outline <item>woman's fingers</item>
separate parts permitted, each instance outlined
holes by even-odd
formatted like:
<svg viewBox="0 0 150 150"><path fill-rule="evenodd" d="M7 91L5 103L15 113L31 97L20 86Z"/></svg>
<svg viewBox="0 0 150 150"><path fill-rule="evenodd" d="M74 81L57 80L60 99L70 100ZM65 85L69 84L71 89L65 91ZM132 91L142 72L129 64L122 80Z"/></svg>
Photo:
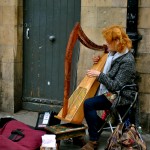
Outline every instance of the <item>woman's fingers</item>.
<svg viewBox="0 0 150 150"><path fill-rule="evenodd" d="M93 61L94 64L98 63L99 59L100 61L100 56L93 56L93 59L92 57Z"/></svg>
<svg viewBox="0 0 150 150"><path fill-rule="evenodd" d="M100 73L99 71L95 70L90 69L92 70L87 70L87 75L90 77L98 77Z"/></svg>

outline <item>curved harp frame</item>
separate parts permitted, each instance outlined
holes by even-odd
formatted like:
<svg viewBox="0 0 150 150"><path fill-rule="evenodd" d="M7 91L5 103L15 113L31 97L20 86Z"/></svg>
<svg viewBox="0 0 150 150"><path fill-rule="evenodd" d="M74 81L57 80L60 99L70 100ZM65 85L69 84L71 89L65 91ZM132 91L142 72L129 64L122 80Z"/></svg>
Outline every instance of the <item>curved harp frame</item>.
<svg viewBox="0 0 150 150"><path fill-rule="evenodd" d="M67 46L66 50L65 59L65 71L64 88L64 94L63 109L62 116L64 119L67 114L68 108L68 103L70 88L71 71L71 66L73 50L75 44L78 39L85 47L86 47L93 50L104 51L104 53L107 53L107 45L98 45L91 41L85 34L82 29L80 25L81 24L77 22L74 27L70 35Z"/></svg>

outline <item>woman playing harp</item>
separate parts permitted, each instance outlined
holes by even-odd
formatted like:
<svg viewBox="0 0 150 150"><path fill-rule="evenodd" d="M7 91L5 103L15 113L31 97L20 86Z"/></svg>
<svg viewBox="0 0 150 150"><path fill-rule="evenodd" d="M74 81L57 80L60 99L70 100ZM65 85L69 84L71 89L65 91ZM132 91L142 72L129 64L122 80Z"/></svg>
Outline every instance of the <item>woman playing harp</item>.
<svg viewBox="0 0 150 150"><path fill-rule="evenodd" d="M112 96L114 92L119 90L124 86L127 84L133 84L135 79L135 75L136 73L134 57L130 51L132 44L131 40L129 39L127 34L125 32L121 26L116 25L103 29L102 34L106 41L108 48L109 52L103 71L104 72L100 72L95 70L87 70L87 75L92 78L93 77L97 77L97 80L101 83L96 96L93 97L86 100L85 99L84 106L84 114L86 122L87 122L89 135L89 142L80 149L83 150L93 150L97 147L98 143L99 135L98 131L100 128L102 124L102 119L98 116L96 111L99 110L109 110L112 104ZM94 57L92 62L96 63L99 61L100 57ZM127 101L123 101L122 99L122 103L128 103L128 101L133 101L132 100L132 96L130 99L126 99ZM130 91L123 96L126 98L126 97L130 97Z"/></svg>

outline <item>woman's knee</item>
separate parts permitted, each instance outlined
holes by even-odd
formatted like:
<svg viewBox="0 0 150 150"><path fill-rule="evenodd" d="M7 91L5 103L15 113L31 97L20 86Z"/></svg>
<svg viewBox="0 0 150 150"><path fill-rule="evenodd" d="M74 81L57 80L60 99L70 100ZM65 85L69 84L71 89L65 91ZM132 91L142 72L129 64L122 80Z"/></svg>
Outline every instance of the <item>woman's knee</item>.
<svg viewBox="0 0 150 150"><path fill-rule="evenodd" d="M86 99L84 102L84 108L92 107L91 106L91 104L90 99Z"/></svg>

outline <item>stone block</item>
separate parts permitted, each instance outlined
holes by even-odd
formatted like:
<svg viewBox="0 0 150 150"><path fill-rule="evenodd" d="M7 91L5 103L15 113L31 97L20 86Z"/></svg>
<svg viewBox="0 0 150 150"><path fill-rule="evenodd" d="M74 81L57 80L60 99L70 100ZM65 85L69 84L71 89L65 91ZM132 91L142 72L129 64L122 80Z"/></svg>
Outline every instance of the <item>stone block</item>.
<svg viewBox="0 0 150 150"><path fill-rule="evenodd" d="M22 107L22 79L15 79L14 82L14 112L15 112L21 109Z"/></svg>
<svg viewBox="0 0 150 150"><path fill-rule="evenodd" d="M0 23L0 45L4 44L3 43L3 27Z"/></svg>
<svg viewBox="0 0 150 150"><path fill-rule="evenodd" d="M17 62L15 63L14 64L14 79L17 80L19 79L20 81L22 78L22 71L23 73L22 69L23 71L22 64L21 62Z"/></svg>
<svg viewBox="0 0 150 150"><path fill-rule="evenodd" d="M115 25L113 24L122 25L124 27L126 27L126 15L127 11L126 8L101 8L99 6L98 10L97 19L97 27L102 28L107 27L105 26Z"/></svg>
<svg viewBox="0 0 150 150"><path fill-rule="evenodd" d="M16 7L12 6L3 6L3 24L6 25L6 24L9 25L16 25L17 23L17 15L16 17L17 12L15 11L17 11Z"/></svg>
<svg viewBox="0 0 150 150"><path fill-rule="evenodd" d="M22 79L15 79L14 82L14 97L19 98L23 97L22 96ZM19 88L18 89L18 87L19 87Z"/></svg>
<svg viewBox="0 0 150 150"><path fill-rule="evenodd" d="M120 1L116 0L96 0L96 5L99 7L126 7L127 5L127 0L118 0Z"/></svg>
<svg viewBox="0 0 150 150"><path fill-rule="evenodd" d="M6 112L13 113L14 111L14 101L13 97L7 97L7 100L6 97L2 97L1 99L1 103L0 110L4 112Z"/></svg>
<svg viewBox="0 0 150 150"><path fill-rule="evenodd" d="M4 63L8 62L9 63L13 62L15 53L15 49L13 45L11 46L2 46L4 47L3 52L2 62Z"/></svg>
<svg viewBox="0 0 150 150"><path fill-rule="evenodd" d="M149 89L150 85L150 74L144 74L140 73L140 81L138 82L139 88L139 92L144 93L145 93L149 94L150 92L150 87Z"/></svg>
<svg viewBox="0 0 150 150"><path fill-rule="evenodd" d="M143 132L150 133L150 113L146 113L142 112L140 114L140 121L142 128Z"/></svg>
<svg viewBox="0 0 150 150"><path fill-rule="evenodd" d="M4 25L6 26L2 26L0 30L2 31L0 38L0 41L2 45L13 45L17 43L17 39L16 34L17 36L17 30L11 25Z"/></svg>
<svg viewBox="0 0 150 150"><path fill-rule="evenodd" d="M0 6L16 6L18 1L20 1L20 0L0 0ZM21 1L23 1L21 0Z"/></svg>
<svg viewBox="0 0 150 150"><path fill-rule="evenodd" d="M112 0L112 6L115 7L127 7L127 1L129 0L118 0L120 1L116 0Z"/></svg>
<svg viewBox="0 0 150 150"><path fill-rule="evenodd" d="M141 39L138 43L138 48L137 52L140 53L150 53L150 39L149 41L150 37L150 29L139 29L138 31L140 36L141 34L142 37L142 41Z"/></svg>
<svg viewBox="0 0 150 150"><path fill-rule="evenodd" d="M21 97L14 97L14 112L17 112L22 109L22 101Z"/></svg>
<svg viewBox="0 0 150 150"><path fill-rule="evenodd" d="M96 5L99 7L112 7L112 0L96 0Z"/></svg>
<svg viewBox="0 0 150 150"><path fill-rule="evenodd" d="M23 6L19 6L18 9L18 25L22 27L23 23Z"/></svg>
<svg viewBox="0 0 150 150"><path fill-rule="evenodd" d="M97 2L96 4L96 0L81 0L81 7L86 7L84 6L88 7L86 6L90 7L93 6L91 7L96 6Z"/></svg>
<svg viewBox="0 0 150 150"><path fill-rule="evenodd" d="M2 71L2 79L4 80L8 80L12 82L14 78L14 64L9 62L10 63L1 63L2 67L1 65Z"/></svg>
<svg viewBox="0 0 150 150"><path fill-rule="evenodd" d="M23 6L23 0L19 0L18 2L18 6Z"/></svg>
<svg viewBox="0 0 150 150"><path fill-rule="evenodd" d="M0 25L2 25L3 21L2 8L2 6L0 6Z"/></svg>
<svg viewBox="0 0 150 150"><path fill-rule="evenodd" d="M21 45L19 46L23 45L23 26L19 26L17 30L18 30L17 39L17 45Z"/></svg>
<svg viewBox="0 0 150 150"><path fill-rule="evenodd" d="M138 0L138 3L139 7L150 7L150 1L148 0Z"/></svg>
<svg viewBox="0 0 150 150"><path fill-rule="evenodd" d="M139 8L139 12L138 15L139 13L138 18L138 28L148 28L146 29L150 28L150 17L149 16L150 12L150 8Z"/></svg>
<svg viewBox="0 0 150 150"><path fill-rule="evenodd" d="M97 20L97 8L93 7L82 7L81 16L82 19L81 20L82 27L86 26L87 27L96 27L97 23L96 24Z"/></svg>
<svg viewBox="0 0 150 150"><path fill-rule="evenodd" d="M83 30L89 39L95 43L99 45L105 44L104 43L104 39L101 32L102 32L102 28L96 28L88 27L84 27Z"/></svg>
<svg viewBox="0 0 150 150"><path fill-rule="evenodd" d="M140 111L146 113L150 113L150 106L149 108L150 104L150 98L149 100L150 94L139 93L139 99L140 107Z"/></svg>
<svg viewBox="0 0 150 150"><path fill-rule="evenodd" d="M14 96L14 85L13 81L7 80L2 80L2 94L1 95L3 99L5 99L6 102L9 98L13 98Z"/></svg>
<svg viewBox="0 0 150 150"><path fill-rule="evenodd" d="M0 44L0 62L2 62L3 53L5 50L5 46Z"/></svg>
<svg viewBox="0 0 150 150"><path fill-rule="evenodd" d="M1 91L1 86L2 74L2 67L1 69L2 63L0 61L0 93Z"/></svg>
<svg viewBox="0 0 150 150"><path fill-rule="evenodd" d="M150 54L148 54L144 53L146 54L142 53L140 54L138 54L135 59L136 61L136 70L140 73L150 74L150 65L149 67L150 63Z"/></svg>
<svg viewBox="0 0 150 150"><path fill-rule="evenodd" d="M23 47L18 45L17 48L14 58L15 59L14 62L21 62L22 64L23 58Z"/></svg>
<svg viewBox="0 0 150 150"><path fill-rule="evenodd" d="M91 66L92 60L92 54L95 53L87 48L82 49L84 48L82 48L81 52L80 50L80 54L79 63L78 63L79 67L81 65L82 66L86 67L84 68L89 68L90 64ZM79 66L79 64L80 63L81 64Z"/></svg>

